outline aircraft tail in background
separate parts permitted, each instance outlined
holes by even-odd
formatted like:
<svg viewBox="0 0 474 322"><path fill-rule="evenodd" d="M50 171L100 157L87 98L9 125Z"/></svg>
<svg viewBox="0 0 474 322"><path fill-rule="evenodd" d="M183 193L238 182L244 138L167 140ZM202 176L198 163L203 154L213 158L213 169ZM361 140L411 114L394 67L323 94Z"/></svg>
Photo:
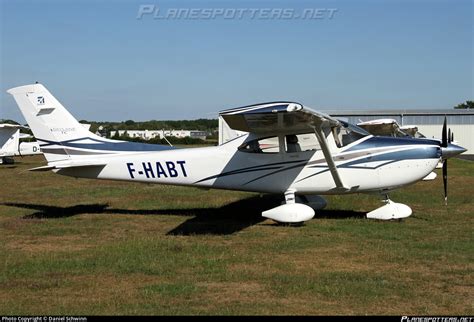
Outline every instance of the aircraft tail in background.
<svg viewBox="0 0 474 322"><path fill-rule="evenodd" d="M14 156L16 152L18 152L19 141L20 133L20 129L24 127L19 125L5 124L0 124L0 157L10 156Z"/></svg>

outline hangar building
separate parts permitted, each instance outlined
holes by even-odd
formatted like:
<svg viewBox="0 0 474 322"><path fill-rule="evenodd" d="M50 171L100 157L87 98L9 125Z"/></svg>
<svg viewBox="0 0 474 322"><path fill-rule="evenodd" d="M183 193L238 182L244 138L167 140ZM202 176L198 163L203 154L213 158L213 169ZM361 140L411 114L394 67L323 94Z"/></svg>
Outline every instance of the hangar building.
<svg viewBox="0 0 474 322"><path fill-rule="evenodd" d="M441 138L442 128L445 116L447 117L447 122L448 126L454 134L454 139L463 147L468 150L463 154L474 154L474 110L470 109L448 109L438 110L421 109L417 110L355 110L351 111L329 110L323 112L334 117L342 119L354 124L366 121L384 118L395 119L401 125L416 125L419 131L428 138Z"/></svg>

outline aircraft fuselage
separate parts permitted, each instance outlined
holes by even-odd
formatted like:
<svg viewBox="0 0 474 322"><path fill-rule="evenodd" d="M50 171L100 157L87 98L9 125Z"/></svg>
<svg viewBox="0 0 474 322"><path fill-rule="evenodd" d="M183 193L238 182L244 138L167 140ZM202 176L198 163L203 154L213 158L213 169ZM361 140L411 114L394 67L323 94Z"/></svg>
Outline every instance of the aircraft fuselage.
<svg viewBox="0 0 474 322"><path fill-rule="evenodd" d="M272 193L282 193L290 189L302 194L326 194L339 193L329 170L322 151L303 151L291 153L286 152L262 154L241 152L237 148L245 141L246 135L219 147L177 149L154 152L146 152L104 156L107 165L99 167L63 169L55 170L58 174L79 177L119 180L163 184ZM437 142L392 138L366 137L337 151L333 157L344 184L351 188L346 193L381 191L393 189L413 183L425 177L435 168L441 156L441 150Z"/></svg>

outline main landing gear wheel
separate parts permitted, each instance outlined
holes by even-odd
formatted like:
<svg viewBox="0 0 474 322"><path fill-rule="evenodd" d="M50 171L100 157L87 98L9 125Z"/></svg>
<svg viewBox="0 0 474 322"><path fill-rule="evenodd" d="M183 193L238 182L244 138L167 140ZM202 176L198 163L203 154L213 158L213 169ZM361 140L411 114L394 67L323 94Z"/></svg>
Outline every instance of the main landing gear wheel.
<svg viewBox="0 0 474 322"><path fill-rule="evenodd" d="M298 225L313 218L316 212L310 207L304 204L299 203L295 203L295 191L291 190L285 191L285 201L286 203L282 205L263 212L262 211L262 216L273 220L279 223Z"/></svg>
<svg viewBox="0 0 474 322"><path fill-rule="evenodd" d="M7 157L1 157L0 160L0 165L5 164L5 165L14 164L14 162L15 162L13 158Z"/></svg>

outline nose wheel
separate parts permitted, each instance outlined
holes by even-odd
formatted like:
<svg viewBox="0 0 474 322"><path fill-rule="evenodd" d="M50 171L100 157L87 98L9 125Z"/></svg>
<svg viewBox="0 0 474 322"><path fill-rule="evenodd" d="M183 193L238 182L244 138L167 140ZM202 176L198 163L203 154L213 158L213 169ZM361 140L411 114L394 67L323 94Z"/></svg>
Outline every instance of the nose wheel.
<svg viewBox="0 0 474 322"><path fill-rule="evenodd" d="M390 200L388 195L385 195L384 201L385 205L374 210L370 212L366 215L368 219L387 220L394 220L398 219L399 220L409 217L412 213L412 209L408 206L404 204L394 202Z"/></svg>

